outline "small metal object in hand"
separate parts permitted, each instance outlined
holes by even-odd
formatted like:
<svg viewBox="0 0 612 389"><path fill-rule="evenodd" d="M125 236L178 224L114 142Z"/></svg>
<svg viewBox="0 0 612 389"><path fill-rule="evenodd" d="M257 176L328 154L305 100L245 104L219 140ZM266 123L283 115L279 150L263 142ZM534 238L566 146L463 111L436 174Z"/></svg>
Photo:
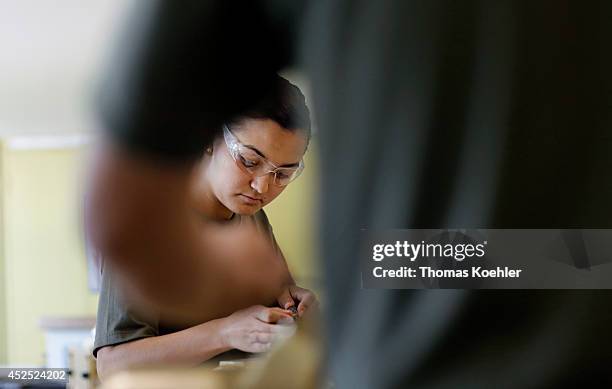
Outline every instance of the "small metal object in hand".
<svg viewBox="0 0 612 389"><path fill-rule="evenodd" d="M287 309L292 312L291 313L294 318L296 318L298 315L297 307L294 305L295 306L291 306Z"/></svg>

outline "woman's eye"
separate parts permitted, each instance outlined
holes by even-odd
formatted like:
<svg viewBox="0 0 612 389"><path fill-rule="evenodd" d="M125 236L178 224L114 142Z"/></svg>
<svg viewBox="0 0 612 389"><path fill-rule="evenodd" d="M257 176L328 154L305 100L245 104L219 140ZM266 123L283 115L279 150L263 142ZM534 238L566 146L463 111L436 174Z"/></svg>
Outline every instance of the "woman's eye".
<svg viewBox="0 0 612 389"><path fill-rule="evenodd" d="M255 161L248 159L241 155L239 155L241 162L245 167L252 167L257 166L258 162L259 161Z"/></svg>
<svg viewBox="0 0 612 389"><path fill-rule="evenodd" d="M280 179L286 179L290 177L290 175L289 174L278 171L276 173L277 178Z"/></svg>

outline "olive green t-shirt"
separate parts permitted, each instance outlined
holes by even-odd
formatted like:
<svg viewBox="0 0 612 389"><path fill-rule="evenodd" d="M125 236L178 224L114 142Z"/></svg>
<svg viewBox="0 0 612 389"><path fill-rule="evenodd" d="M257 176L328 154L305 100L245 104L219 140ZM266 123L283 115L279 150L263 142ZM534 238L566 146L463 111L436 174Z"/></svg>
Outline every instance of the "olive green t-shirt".
<svg viewBox="0 0 612 389"><path fill-rule="evenodd" d="M150 315L140 310L136 311L129 306L122 297L116 280L110 271L105 272L102 266L102 277L98 308L93 354L95 358L99 349L106 346L111 346L144 338L169 334L185 328L166 327L156 314L152 313ZM245 216L235 215L230 222L247 223L254 223L257 229L269 236L275 248L280 251L273 234L272 228L263 210L261 210L252 216ZM223 357L227 359L247 358L250 354L235 350L231 350L214 358Z"/></svg>

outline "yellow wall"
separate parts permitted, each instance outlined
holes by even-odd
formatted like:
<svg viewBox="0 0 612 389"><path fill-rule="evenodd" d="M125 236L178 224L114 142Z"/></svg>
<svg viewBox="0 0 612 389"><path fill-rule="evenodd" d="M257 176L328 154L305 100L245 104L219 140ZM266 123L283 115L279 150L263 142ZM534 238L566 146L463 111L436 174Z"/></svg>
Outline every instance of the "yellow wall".
<svg viewBox="0 0 612 389"><path fill-rule="evenodd" d="M281 195L265 209L273 228L274 234L285 256L291 271L298 285L320 292L320 271L317 260L316 232L314 228L317 216L318 170L318 148L315 140L312 140L306 155L305 160L306 167L302 175L289 185Z"/></svg>
<svg viewBox="0 0 612 389"><path fill-rule="evenodd" d="M39 321L42 316L56 315L71 316L95 315L97 297L87 289L86 264L81 241L80 207L81 201L78 179L78 169L81 165L78 148L70 148L51 150L17 150L6 147L6 142L2 150L2 259L4 263L3 284L4 305L2 315L5 322L5 331L0 342L0 363L23 365L44 363L44 343L43 334L39 327Z"/></svg>

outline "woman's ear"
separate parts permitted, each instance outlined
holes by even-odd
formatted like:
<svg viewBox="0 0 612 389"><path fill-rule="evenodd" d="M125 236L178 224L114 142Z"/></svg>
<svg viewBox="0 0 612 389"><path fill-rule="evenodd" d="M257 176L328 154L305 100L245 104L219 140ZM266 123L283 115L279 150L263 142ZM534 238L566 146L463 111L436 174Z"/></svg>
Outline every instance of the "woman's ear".
<svg viewBox="0 0 612 389"><path fill-rule="evenodd" d="M210 147L206 148L206 153L210 155L212 155L213 151L213 147L212 146L208 146Z"/></svg>

